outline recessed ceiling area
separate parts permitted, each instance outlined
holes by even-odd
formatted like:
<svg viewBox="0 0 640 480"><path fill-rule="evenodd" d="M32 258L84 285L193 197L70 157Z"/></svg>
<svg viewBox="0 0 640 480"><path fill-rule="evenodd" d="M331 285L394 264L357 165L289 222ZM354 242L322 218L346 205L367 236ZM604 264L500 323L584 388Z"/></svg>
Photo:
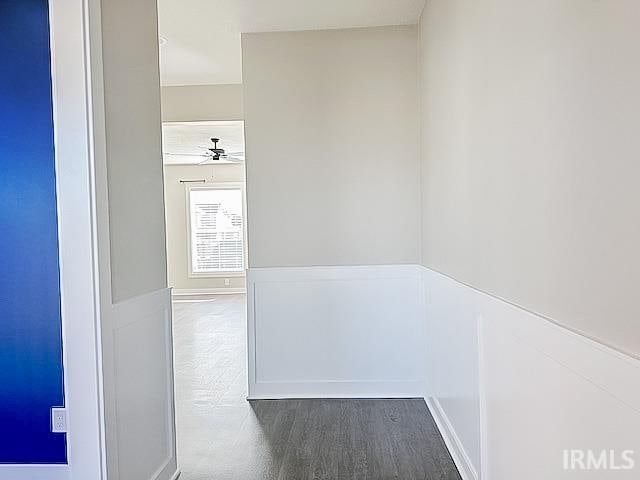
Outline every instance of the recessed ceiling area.
<svg viewBox="0 0 640 480"><path fill-rule="evenodd" d="M159 33L163 40L160 51L161 81L163 86L242 83L241 33L252 32L285 31L411 24L418 22L425 0L196 0L159 0Z"/></svg>

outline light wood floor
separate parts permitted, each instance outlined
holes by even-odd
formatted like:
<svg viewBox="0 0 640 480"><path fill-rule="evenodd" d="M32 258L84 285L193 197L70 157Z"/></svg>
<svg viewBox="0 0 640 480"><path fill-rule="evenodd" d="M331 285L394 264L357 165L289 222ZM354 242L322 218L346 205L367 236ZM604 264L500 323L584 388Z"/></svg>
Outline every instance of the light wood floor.
<svg viewBox="0 0 640 480"><path fill-rule="evenodd" d="M245 296L232 296L219 296L208 302L174 304L174 326L178 459L182 471L181 480L305 480L309 479L346 480L356 479L369 480L398 479L461 480L423 401L419 399L397 400L304 400L246 401L246 385Z"/></svg>

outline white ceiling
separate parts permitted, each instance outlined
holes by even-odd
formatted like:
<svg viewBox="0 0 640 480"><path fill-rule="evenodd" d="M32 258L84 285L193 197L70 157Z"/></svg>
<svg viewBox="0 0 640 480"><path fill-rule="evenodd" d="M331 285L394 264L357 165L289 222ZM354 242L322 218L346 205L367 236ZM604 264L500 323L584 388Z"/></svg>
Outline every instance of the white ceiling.
<svg viewBox="0 0 640 480"><path fill-rule="evenodd" d="M226 153L244 160L244 121L204 121L202 122L164 122L162 128L164 165L177 165L200 164L206 160L207 149L214 147L211 138L219 138L218 148L224 149ZM215 163L230 163L223 159Z"/></svg>
<svg viewBox="0 0 640 480"><path fill-rule="evenodd" d="M363 27L409 24L416 23L424 5L424 0L159 0L159 30L166 43L161 46L161 79L163 85L219 84L242 83L240 32L279 31Z"/></svg>

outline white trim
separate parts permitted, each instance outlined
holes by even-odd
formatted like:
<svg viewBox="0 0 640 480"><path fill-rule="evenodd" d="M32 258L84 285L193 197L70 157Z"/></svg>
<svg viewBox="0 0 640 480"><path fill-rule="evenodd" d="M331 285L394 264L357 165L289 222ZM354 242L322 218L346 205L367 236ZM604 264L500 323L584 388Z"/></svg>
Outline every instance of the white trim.
<svg viewBox="0 0 640 480"><path fill-rule="evenodd" d="M52 464L40 464L36 465L28 464L21 465L7 464L0 464L0 478L8 480L69 480L71 473L71 467L68 465Z"/></svg>
<svg viewBox="0 0 640 480"><path fill-rule="evenodd" d="M188 289L172 289L172 297L193 296L212 296L216 295L237 294L246 294L246 288L242 287L221 287L219 288Z"/></svg>
<svg viewBox="0 0 640 480"><path fill-rule="evenodd" d="M480 449L480 479L489 479L489 451L488 430L487 407L487 395L485 390L486 378L486 364L485 353L484 330L484 319L482 315L477 315L478 354L478 393L479 415L479 425L480 437L479 441Z"/></svg>
<svg viewBox="0 0 640 480"><path fill-rule="evenodd" d="M427 272L431 272L458 284L468 288L479 294L504 303L521 311L534 316L565 331L576 335L579 337L607 350L621 358L629 358L640 362L640 353L626 350L613 344L589 334L579 329L575 328L549 316L539 313L519 304L498 295L473 286L447 274L434 269L419 265L420 268Z"/></svg>
<svg viewBox="0 0 640 480"><path fill-rule="evenodd" d="M248 261L247 211L245 186L245 182L207 182L203 183L184 183L186 199L185 198L187 237L187 274L188 278L200 279L207 278L245 277ZM242 201L242 223L243 245L243 270L239 271L221 271L201 273L199 272L193 272L192 253L190 194L194 190L240 190Z"/></svg>
<svg viewBox="0 0 640 480"><path fill-rule="evenodd" d="M334 381L323 381L319 382L258 382L252 386L252 392L246 397L250 400L297 399L315 399L319 398L326 399L389 398L420 398L424 389L424 383L419 381L412 382L392 381L352 381L348 382Z"/></svg>
<svg viewBox="0 0 640 480"><path fill-rule="evenodd" d="M241 271L232 271L200 273L196 273L190 272L188 274L188 278L201 279L205 279L210 278L208 279L227 278L245 278L245 271L243 270Z"/></svg>
<svg viewBox="0 0 640 480"><path fill-rule="evenodd" d="M88 4L87 9L89 41L91 51L90 68L91 107L89 119L92 126L92 143L93 165L92 178L95 195L94 216L97 227L94 234L96 271L98 275L99 294L97 307L101 318L100 329L102 360L103 403L104 427L103 431L105 448L104 457L106 471L104 478L119 478L116 424L116 413L115 396L113 392L114 373L113 344L110 314L112 302L110 246L108 193L106 122L104 90L104 79L102 49L102 21L101 0L86 0Z"/></svg>
<svg viewBox="0 0 640 480"><path fill-rule="evenodd" d="M369 279L374 278L381 279L400 278L409 275L418 278L423 267L413 264L381 264L377 265L322 265L279 267L253 267L247 270L247 274L254 282L266 280L271 281L286 282L301 278L307 278L317 280L348 279Z"/></svg>
<svg viewBox="0 0 640 480"><path fill-rule="evenodd" d="M431 397L425 397L425 402L436 424L458 470L463 480L478 480L478 476L476 471L464 448L464 446L458 437L446 414L442 408L437 398Z"/></svg>
<svg viewBox="0 0 640 480"><path fill-rule="evenodd" d="M255 324L256 322L255 317L256 313L255 302L255 285L253 277L251 274L252 269L248 269L247 272L246 286L247 292L246 304L247 318L246 320L247 324L246 332L247 336L247 386L248 398L252 398L253 392L253 387L256 383L256 344L255 340L256 332Z"/></svg>
<svg viewBox="0 0 640 480"><path fill-rule="evenodd" d="M97 271L95 261L95 244L96 226L94 205L92 131L92 93L90 84L91 46L90 37L95 34L90 24L89 9L97 0L50 0L49 9L51 32L51 53L53 88L54 127L60 256L63 340L63 361L65 372L65 406L68 412L67 448L69 465L67 478L79 480L88 478L99 479L105 478L104 413L102 398L102 383ZM50 473L41 472L37 478L42 480L61 475L62 469L50 467ZM35 467L28 466L23 471L32 473ZM16 472L12 478L20 478Z"/></svg>

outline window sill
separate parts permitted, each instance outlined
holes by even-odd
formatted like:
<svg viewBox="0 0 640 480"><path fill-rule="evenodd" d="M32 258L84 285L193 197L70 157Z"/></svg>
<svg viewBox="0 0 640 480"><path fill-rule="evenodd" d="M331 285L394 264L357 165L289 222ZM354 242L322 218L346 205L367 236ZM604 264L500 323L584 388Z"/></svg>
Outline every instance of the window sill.
<svg viewBox="0 0 640 480"><path fill-rule="evenodd" d="M223 272L201 273L196 273L190 272L188 275L189 278L235 278L235 277L239 278L243 278L246 276L245 271L238 272L237 270L232 272Z"/></svg>

